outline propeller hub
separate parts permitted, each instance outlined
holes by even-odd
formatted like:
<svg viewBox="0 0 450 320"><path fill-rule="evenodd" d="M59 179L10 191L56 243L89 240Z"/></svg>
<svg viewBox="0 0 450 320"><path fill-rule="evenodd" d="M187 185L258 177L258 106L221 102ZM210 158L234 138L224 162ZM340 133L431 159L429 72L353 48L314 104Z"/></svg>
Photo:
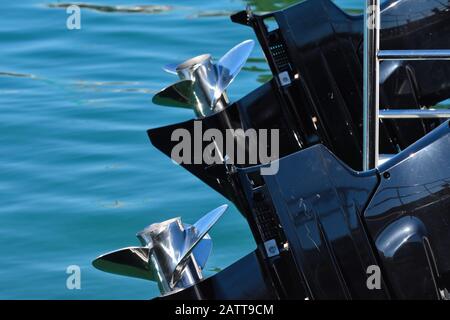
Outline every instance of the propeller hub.
<svg viewBox="0 0 450 320"><path fill-rule="evenodd" d="M196 99L196 103L194 107L194 111L198 117L206 117L222 110L228 105L228 99L225 92L218 92L219 90L217 85L218 79L217 69L213 63L211 55L205 54L187 60L176 67L176 72L181 80L189 80L193 81L193 92Z"/></svg>
<svg viewBox="0 0 450 320"><path fill-rule="evenodd" d="M189 59L176 66L176 72L181 80L194 80L195 78L193 74L198 67L204 66L208 67L212 66L212 59L210 54L204 54Z"/></svg>
<svg viewBox="0 0 450 320"><path fill-rule="evenodd" d="M136 235L143 246L139 247L127 247L104 254L96 258L93 262L93 266L99 270L115 274L148 280L157 282L160 290L163 295L187 288L202 280L202 273L212 249L212 241L208 232L219 219L227 209L228 205L222 205L206 214L193 225L184 224L179 217L159 223L152 224Z"/></svg>
<svg viewBox="0 0 450 320"><path fill-rule="evenodd" d="M224 55L217 63L213 63L211 55L207 54L200 55L187 60L180 64L170 64L165 66L164 70L172 74L177 74L181 81L167 87L154 96L153 103L160 105L187 108L192 108L199 118L206 117L221 111L227 107L229 101L226 90L245 64L254 46L254 40L246 40L233 48Z"/></svg>
<svg viewBox="0 0 450 320"><path fill-rule="evenodd" d="M137 234L138 239L140 240L143 246L147 246L152 248L152 252L149 260L149 268L156 278L161 294L165 294L194 285L202 279L202 273L193 254L190 254L187 258L186 263L179 276L175 278L178 280L174 281L174 275L180 260L184 257L185 246L188 234L179 217L160 223L156 223L151 225Z"/></svg>

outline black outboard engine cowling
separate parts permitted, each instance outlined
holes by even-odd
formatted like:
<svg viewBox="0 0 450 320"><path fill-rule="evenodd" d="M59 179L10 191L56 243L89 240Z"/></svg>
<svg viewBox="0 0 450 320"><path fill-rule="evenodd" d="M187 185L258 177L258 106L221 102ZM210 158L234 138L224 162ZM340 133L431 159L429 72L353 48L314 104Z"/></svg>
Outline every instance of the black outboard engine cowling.
<svg viewBox="0 0 450 320"><path fill-rule="evenodd" d="M280 170L277 175L260 177L257 166L239 165L236 175L227 172L225 166L183 165L188 170L234 202L247 218L258 244L258 250L216 275L189 289L176 294L170 298L195 298L198 290L215 299L290 298L340 299L439 298L448 286L450 256L443 252L450 244L450 230L444 227L450 213L449 160L449 126L446 122L430 137L418 144L410 145L440 125L442 120L384 120L381 125L380 153L397 153L411 146L419 154L429 154L427 165L435 169L435 174L419 181L413 178L404 185L398 185L417 167L418 161L391 160L380 169L358 174L362 161L362 60L363 16L349 16L328 0L309 0L284 10L261 16L245 11L232 15L232 21L253 27L273 74L273 79L222 112L202 120L203 127L223 129L221 118L227 116L235 128L276 128L280 130ZM446 48L450 43L450 3L431 0L385 1L382 13L381 47L385 49L423 49ZM382 62L381 67L381 103L385 109L421 108L433 105L450 97L450 64L444 61ZM417 204L394 205L383 211L375 199L387 199L390 188L400 193L400 202L404 201L403 191L416 183L435 185L434 191L417 191L422 206L434 203L425 222L415 215ZM178 127L192 131L193 121L148 131L150 139L155 146L168 155L173 146L170 142L170 133ZM370 266L379 266L384 274L380 290L370 290L367 286L367 271ZM404 225L413 227L407 241L396 248L385 248L389 240L402 237L396 234ZM268 31L265 19L275 19L278 28ZM267 249L268 243L275 243L278 253L271 257ZM421 284L407 281L418 277L425 279ZM396 167L396 177L391 176L391 167ZM386 214L385 225L377 221ZM425 259L438 256L438 262ZM394 218L388 214L392 211L398 217Z"/></svg>
<svg viewBox="0 0 450 320"><path fill-rule="evenodd" d="M258 15L248 10L234 14L231 21L253 28L273 75L271 80L238 101L227 105L199 119L148 130L149 137L153 145L169 157L178 142L171 139L174 130L184 129L193 136L199 122L204 130L215 129L226 135L227 129L279 129L279 158L271 162L277 164L278 171L271 175L262 175L260 170L268 165L258 157L258 163L249 163L252 149L246 148L246 162L238 164L210 164L191 161L180 165L233 202L247 220L257 244L256 250L224 270L189 287L161 297L167 299L403 299L411 298L434 299L447 298L450 278L450 121L423 119L384 120L380 124L380 154L397 154L374 170L362 172L363 120L363 17L346 14L329 0L307 0L289 8L268 14ZM381 48L393 50L450 48L450 0L390 0L384 2L381 15ZM380 66L381 95L380 103L383 109L420 109L430 107L450 98L450 63L443 61L385 61ZM381 278L374 286L368 283L369 270L379 270ZM225 144L220 151L223 156L232 153ZM234 139L245 146L245 139L237 135ZM269 20L277 25L275 29L266 27ZM202 151L212 142L203 141ZM268 150L274 146L269 141Z"/></svg>

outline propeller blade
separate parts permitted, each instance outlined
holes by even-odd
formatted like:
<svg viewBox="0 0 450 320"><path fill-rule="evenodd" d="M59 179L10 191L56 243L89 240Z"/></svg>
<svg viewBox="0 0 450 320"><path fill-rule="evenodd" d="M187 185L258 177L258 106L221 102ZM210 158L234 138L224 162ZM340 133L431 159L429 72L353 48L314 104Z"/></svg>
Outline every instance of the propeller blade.
<svg viewBox="0 0 450 320"><path fill-rule="evenodd" d="M193 250L192 253L194 256L197 263L202 270L204 269L207 261L211 253L212 249L212 240L208 234L206 234L206 235L198 244Z"/></svg>
<svg viewBox="0 0 450 320"><path fill-rule="evenodd" d="M232 82L237 75L245 64L251 53L253 49L255 44L253 40L246 40L239 44L234 47L230 50L220 59L216 65L216 70L218 77L217 89L215 95L215 100L219 99L222 94Z"/></svg>
<svg viewBox="0 0 450 320"><path fill-rule="evenodd" d="M206 234L220 218L228 208L228 205L225 204L211 211L198 220L193 226L195 232L196 238L192 239L192 241L191 246L192 246L196 245L198 241L197 239L199 239L203 238Z"/></svg>
<svg viewBox="0 0 450 320"><path fill-rule="evenodd" d="M168 64L163 67L163 70L168 73L177 75L177 70L176 72L177 67L179 64L174 63L172 64Z"/></svg>
<svg viewBox="0 0 450 320"><path fill-rule="evenodd" d="M132 277L153 281L157 281L155 275L153 274L149 265L149 254L151 249L144 247L126 247L97 257L92 263L95 268L101 271L118 275ZM205 266L212 249L212 241L208 233L194 249L192 252L200 268L204 269Z"/></svg>
<svg viewBox="0 0 450 320"><path fill-rule="evenodd" d="M184 108L192 109L196 103L196 99L193 88L194 82L190 80L183 80L163 89L153 97L152 102L155 104L165 106Z"/></svg>
<svg viewBox="0 0 450 320"><path fill-rule="evenodd" d="M184 250L174 271L171 282L173 286L178 282L182 275L182 272L189 257L195 248L207 234L212 227L217 222L227 209L229 205L222 205L208 213L200 219L191 227L185 230L186 233Z"/></svg>
<svg viewBox="0 0 450 320"><path fill-rule="evenodd" d="M181 287L185 287L202 279L201 269L204 269L212 248L212 241L208 232L228 208L227 204L223 205L208 213L193 225L182 224L180 217L151 225L137 235L143 245L139 247L127 247L101 255L92 262L93 267L102 271L119 275L143 279L157 282L162 293L167 293ZM190 265L191 258L195 259L196 264Z"/></svg>
<svg viewBox="0 0 450 320"><path fill-rule="evenodd" d="M158 281L151 270L149 264L149 254L151 249L146 247L127 247L102 255L95 259L92 263L94 267L102 271L119 275L138 278L153 281Z"/></svg>
<svg viewBox="0 0 450 320"><path fill-rule="evenodd" d="M198 245L196 245L192 252L194 256L197 263L202 270L205 266L208 258L212 250L212 240L208 233L203 238ZM192 228L192 225L184 223L183 222L183 226L185 230ZM186 231L185 234L187 234Z"/></svg>

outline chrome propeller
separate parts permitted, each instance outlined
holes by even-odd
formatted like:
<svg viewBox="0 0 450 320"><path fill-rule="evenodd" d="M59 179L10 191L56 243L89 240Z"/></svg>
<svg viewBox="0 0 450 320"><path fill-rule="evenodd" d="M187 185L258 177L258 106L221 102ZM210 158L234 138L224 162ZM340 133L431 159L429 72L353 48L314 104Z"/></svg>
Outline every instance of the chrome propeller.
<svg viewBox="0 0 450 320"><path fill-rule="evenodd" d="M139 278L147 280L156 281L156 277L150 268L149 263L150 249L143 247L128 247L101 255L93 261L93 266L98 269L105 272L112 273L124 276Z"/></svg>
<svg viewBox="0 0 450 320"><path fill-rule="evenodd" d="M171 280L173 285L179 281L184 269L189 261L192 252L195 258L196 257L197 263L201 264L199 260L206 262L204 255L202 258L198 259L195 251L198 246L203 240L209 231L213 226L220 218L227 209L228 205L223 205L211 211L200 219L192 226L185 228L186 234L183 251L182 249L179 260L173 272L173 276ZM204 244L203 248L210 251L212 249L207 247L207 244ZM210 242L212 244L211 239Z"/></svg>
<svg viewBox="0 0 450 320"><path fill-rule="evenodd" d="M198 117L204 117L212 114L225 108L228 103L228 99L226 94L226 90L239 73L249 57L254 46L254 40L246 40L228 51L215 65L212 61L211 56L207 54L198 56L190 59L180 64L174 64L166 65L163 70L172 74L177 74L182 81L190 81L190 86L187 83L182 86L177 83L164 89L154 96L153 103L160 105L173 107L188 106L193 109Z"/></svg>
<svg viewBox="0 0 450 320"><path fill-rule="evenodd" d="M227 209L228 205L222 205L205 215L193 225L183 224L180 218L176 218L159 223L152 224L136 235L142 244L142 247L127 247L100 256L93 261L93 267L105 272L148 280L157 282L162 294L164 294L193 285L202 279L202 273L212 249L212 241L208 232Z"/></svg>
<svg viewBox="0 0 450 320"><path fill-rule="evenodd" d="M190 80L183 80L172 85L160 91L153 99L153 103L160 105L169 105L173 107L188 108L190 109L196 102L196 98L194 94L193 89L194 82Z"/></svg>
<svg viewBox="0 0 450 320"><path fill-rule="evenodd" d="M217 88L216 95L217 93L216 99L220 98L220 94L224 92L233 81L239 73L245 64L249 57L254 47L254 40L246 40L233 48L224 55L219 61L216 66L218 77Z"/></svg>

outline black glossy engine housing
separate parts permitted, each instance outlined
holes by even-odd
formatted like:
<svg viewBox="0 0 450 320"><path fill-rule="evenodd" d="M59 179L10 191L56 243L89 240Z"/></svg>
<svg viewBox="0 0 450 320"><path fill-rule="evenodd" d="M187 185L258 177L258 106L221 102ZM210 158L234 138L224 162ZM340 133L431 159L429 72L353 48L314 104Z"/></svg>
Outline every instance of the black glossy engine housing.
<svg viewBox="0 0 450 320"><path fill-rule="evenodd" d="M148 130L152 144L169 157L177 141L171 141L172 131L186 128L193 136L196 124L200 122L204 130L214 128L224 133L227 129L279 129L280 135L279 172L272 176L260 176L261 165L248 163L233 165L181 164L186 169L233 202L247 219L258 246L256 251L225 270L192 287L165 298L170 299L253 299L367 299L412 298L441 299L450 285L450 184L449 123L438 120L391 120L381 122L380 148L382 153L400 153L376 170L361 173L362 157L362 44L363 18L347 14L329 0L307 0L284 10L260 16L244 11L232 16L232 21L253 27L273 74L273 79L217 114L204 118ZM384 2L382 14L382 49L437 49L450 47L450 0L389 0ZM419 108L431 106L450 97L450 64L442 62L386 62L381 64L381 108ZM382 272L382 285L380 290L370 290L366 284L368 266L378 265ZM271 240L275 241L279 254L269 255L265 245ZM279 27L270 31L266 26L266 19L274 19ZM246 143L236 136L236 143ZM203 147L211 143L203 140Z"/></svg>

